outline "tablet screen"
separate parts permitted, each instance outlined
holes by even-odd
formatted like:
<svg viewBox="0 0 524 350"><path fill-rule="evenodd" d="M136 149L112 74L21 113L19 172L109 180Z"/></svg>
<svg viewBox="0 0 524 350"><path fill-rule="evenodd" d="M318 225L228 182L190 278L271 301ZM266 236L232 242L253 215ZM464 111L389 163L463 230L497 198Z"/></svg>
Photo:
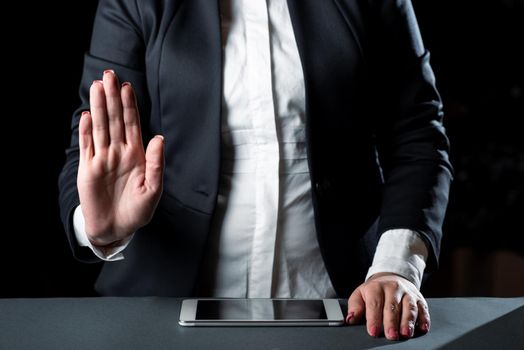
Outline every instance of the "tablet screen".
<svg viewBox="0 0 524 350"><path fill-rule="evenodd" d="M199 300L197 305L196 316L196 320L323 320L327 319L325 308L322 300L287 300L255 299L226 299L224 300Z"/></svg>

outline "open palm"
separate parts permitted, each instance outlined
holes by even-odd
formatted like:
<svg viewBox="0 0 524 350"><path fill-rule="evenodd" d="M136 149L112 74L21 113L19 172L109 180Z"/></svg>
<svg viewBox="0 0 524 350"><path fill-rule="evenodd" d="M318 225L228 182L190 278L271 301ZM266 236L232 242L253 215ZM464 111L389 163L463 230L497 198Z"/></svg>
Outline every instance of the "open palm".
<svg viewBox="0 0 524 350"><path fill-rule="evenodd" d="M85 229L89 238L95 245L104 246L123 240L150 221L159 200L162 191L163 163L163 136L156 136L151 140L145 153L142 141L139 115L133 90L129 83L119 84L114 71L105 71L102 81L94 81L90 93L91 112L83 112L79 125L80 161L77 182L82 212L85 220Z"/></svg>

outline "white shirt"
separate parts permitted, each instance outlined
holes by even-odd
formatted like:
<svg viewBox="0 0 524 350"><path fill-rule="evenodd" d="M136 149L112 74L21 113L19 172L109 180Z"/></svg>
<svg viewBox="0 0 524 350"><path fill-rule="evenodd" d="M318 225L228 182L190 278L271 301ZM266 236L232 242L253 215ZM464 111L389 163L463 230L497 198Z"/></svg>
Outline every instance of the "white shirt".
<svg viewBox="0 0 524 350"><path fill-rule="evenodd" d="M211 233L211 250L205 262L204 284L210 282L202 293L218 297L273 297L310 298L336 296L325 268L316 237L305 137L305 86L300 59L289 15L285 1L243 0L221 1L222 24L224 43L224 70L222 114L222 167L216 215Z"/></svg>
<svg viewBox="0 0 524 350"><path fill-rule="evenodd" d="M336 297L335 292L325 268L316 236L305 136L305 91L302 67L286 0L220 0L224 57L222 120L222 166L216 212L212 226L209 249L201 278L202 293L218 297L267 297L315 298ZM419 287L427 256L427 247L414 231L399 229L382 234L368 277L379 272L393 272L407 278ZM91 245L85 233L80 206L74 213L75 232L80 245L91 247L97 256L105 260L120 260L127 243L111 252L102 252Z"/></svg>

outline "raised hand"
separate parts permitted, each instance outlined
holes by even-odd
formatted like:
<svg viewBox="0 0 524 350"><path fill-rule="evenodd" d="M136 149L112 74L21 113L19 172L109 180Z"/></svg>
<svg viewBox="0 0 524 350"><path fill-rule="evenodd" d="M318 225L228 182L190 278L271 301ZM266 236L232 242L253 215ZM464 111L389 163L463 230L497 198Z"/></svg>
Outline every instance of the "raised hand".
<svg viewBox="0 0 524 350"><path fill-rule="evenodd" d="M80 118L79 131L80 159L77 182L82 212L85 220L85 230L91 242L98 246L106 246L120 242L150 221L161 195L164 164L163 151L163 136L156 136L150 141L145 153L142 140L139 114L133 89L129 83L125 83L120 86L117 77L113 71L104 71L103 81L94 81L90 90L90 100L91 112L84 112Z"/></svg>

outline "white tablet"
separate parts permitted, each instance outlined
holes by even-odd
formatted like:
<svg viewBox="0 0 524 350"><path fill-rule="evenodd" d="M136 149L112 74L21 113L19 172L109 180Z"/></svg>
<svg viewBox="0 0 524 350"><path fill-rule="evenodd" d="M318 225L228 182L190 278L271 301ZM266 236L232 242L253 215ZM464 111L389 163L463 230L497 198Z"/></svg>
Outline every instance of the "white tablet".
<svg viewBox="0 0 524 350"><path fill-rule="evenodd" d="M344 324L344 318L338 299L187 299L182 301L179 324L183 326L339 326Z"/></svg>

